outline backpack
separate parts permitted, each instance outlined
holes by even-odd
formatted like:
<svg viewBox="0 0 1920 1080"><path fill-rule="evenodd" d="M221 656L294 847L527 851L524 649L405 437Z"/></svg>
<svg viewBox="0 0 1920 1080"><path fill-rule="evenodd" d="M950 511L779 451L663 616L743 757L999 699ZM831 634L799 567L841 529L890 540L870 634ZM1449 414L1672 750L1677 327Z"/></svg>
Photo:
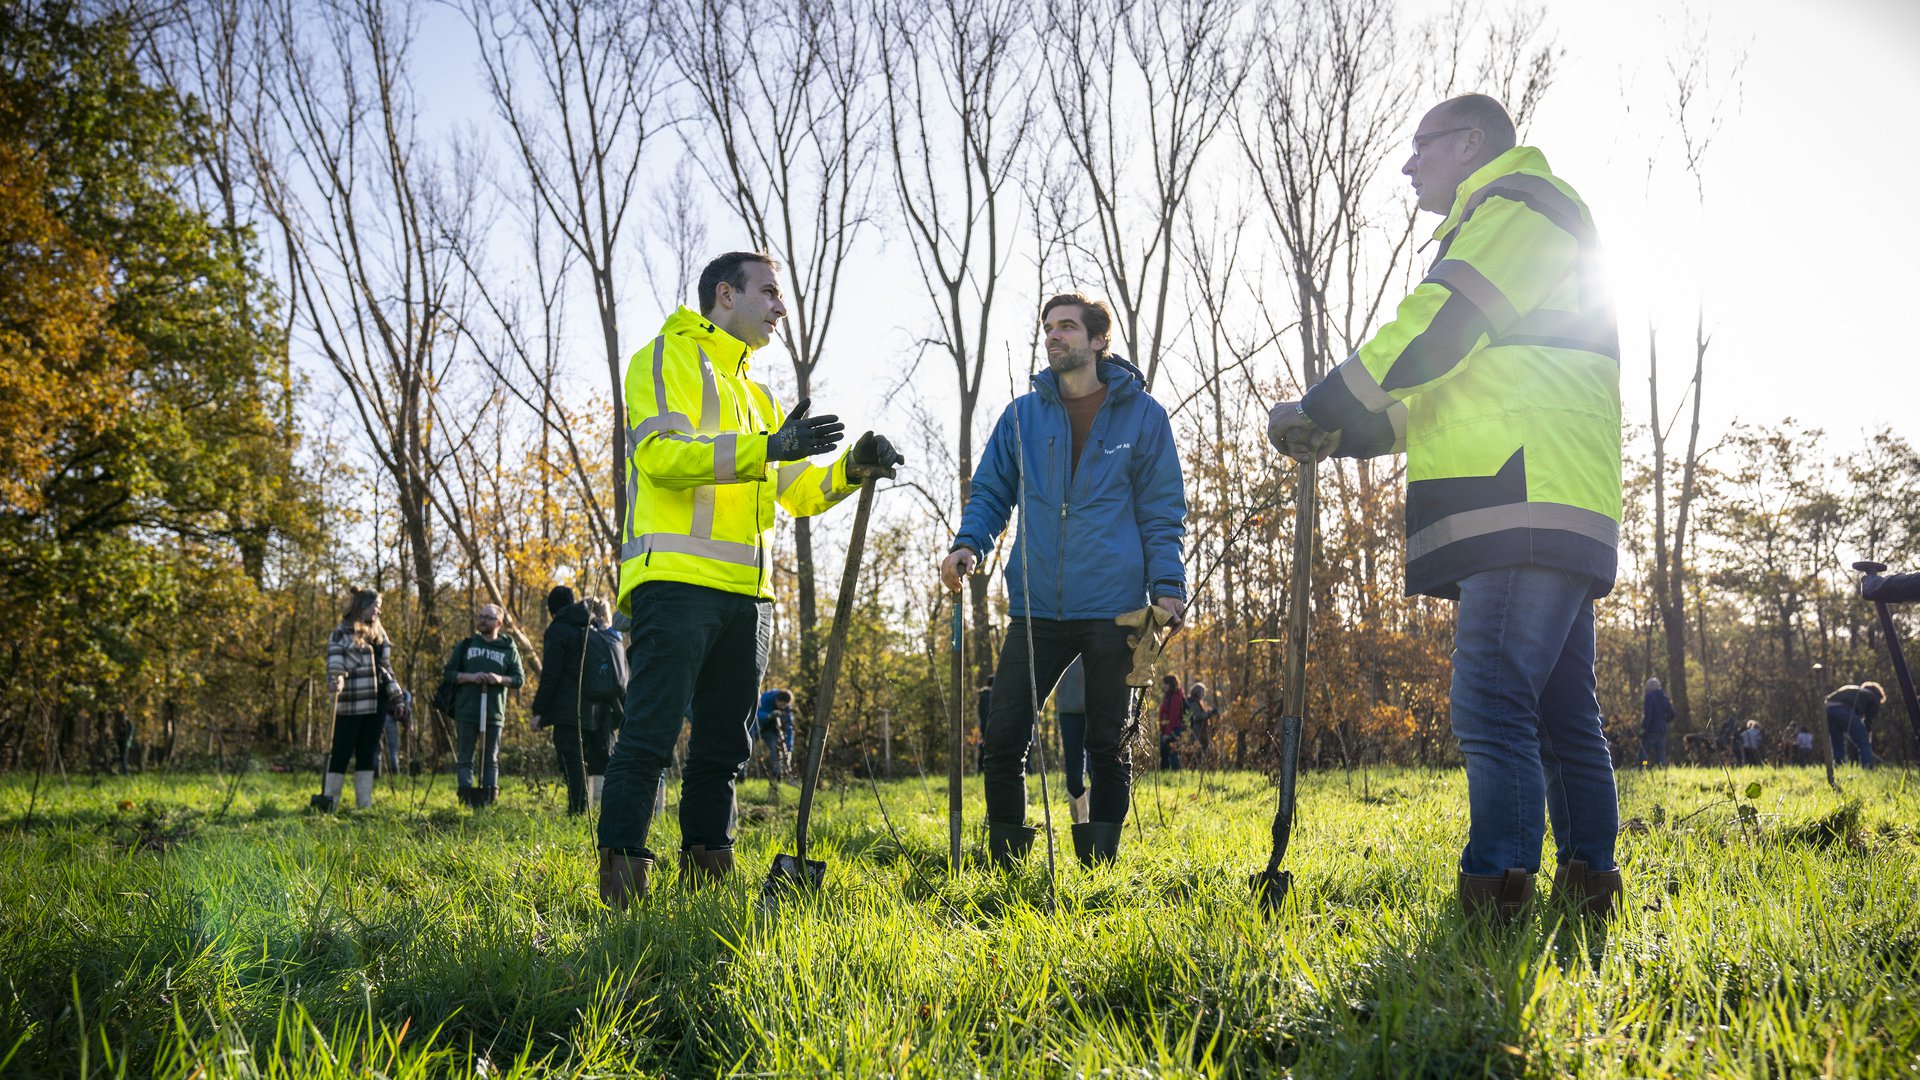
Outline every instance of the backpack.
<svg viewBox="0 0 1920 1080"><path fill-rule="evenodd" d="M436 688L430 703L432 710L448 718L452 718L456 707L459 685L455 679L447 677L444 673ZM453 656L457 657L470 639L463 639L454 648Z"/></svg>
<svg viewBox="0 0 1920 1080"><path fill-rule="evenodd" d="M583 663L582 692L586 703L598 705L615 705L624 704L628 672L626 657L620 647L617 634L611 630L599 630L589 627L586 632Z"/></svg>

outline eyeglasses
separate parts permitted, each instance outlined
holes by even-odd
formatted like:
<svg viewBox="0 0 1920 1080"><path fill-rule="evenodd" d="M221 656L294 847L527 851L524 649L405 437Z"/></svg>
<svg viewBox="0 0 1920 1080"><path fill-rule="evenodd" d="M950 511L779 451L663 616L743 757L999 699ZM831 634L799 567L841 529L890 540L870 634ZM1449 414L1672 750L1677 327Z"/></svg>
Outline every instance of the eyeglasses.
<svg viewBox="0 0 1920 1080"><path fill-rule="evenodd" d="M1451 128L1433 132L1417 134L1411 140L1414 156L1418 156L1422 151L1423 143L1445 136L1477 129L1472 125Z"/></svg>

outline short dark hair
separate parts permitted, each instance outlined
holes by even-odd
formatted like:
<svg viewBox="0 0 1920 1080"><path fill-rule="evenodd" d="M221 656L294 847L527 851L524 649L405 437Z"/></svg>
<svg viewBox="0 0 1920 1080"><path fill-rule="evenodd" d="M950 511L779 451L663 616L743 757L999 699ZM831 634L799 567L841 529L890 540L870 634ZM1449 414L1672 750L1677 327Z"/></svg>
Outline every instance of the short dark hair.
<svg viewBox="0 0 1920 1080"><path fill-rule="evenodd" d="M1440 105L1451 122L1459 126L1477 128L1483 132L1487 149L1493 157L1513 148L1517 143L1515 127L1507 110L1501 102L1486 94L1470 93L1449 99Z"/></svg>
<svg viewBox="0 0 1920 1080"><path fill-rule="evenodd" d="M1110 332L1112 324L1112 311L1105 302L1091 298L1079 291L1056 294L1042 305L1041 318L1044 323L1051 310L1058 306L1075 305L1082 309L1081 319L1087 330L1089 339L1106 336L1111 346ZM1109 349L1099 349L1097 355L1104 357Z"/></svg>
<svg viewBox="0 0 1920 1080"><path fill-rule="evenodd" d="M763 263L775 272L781 268L779 262L764 252L733 251L723 254L706 265L699 278L697 293L700 310L703 315L712 310L717 298L717 286L724 281L738 290L746 287L744 266L749 263Z"/></svg>
<svg viewBox="0 0 1920 1080"><path fill-rule="evenodd" d="M786 702L790 703L793 699L793 695L790 690L782 689L777 689L774 693L774 700L777 702Z"/></svg>

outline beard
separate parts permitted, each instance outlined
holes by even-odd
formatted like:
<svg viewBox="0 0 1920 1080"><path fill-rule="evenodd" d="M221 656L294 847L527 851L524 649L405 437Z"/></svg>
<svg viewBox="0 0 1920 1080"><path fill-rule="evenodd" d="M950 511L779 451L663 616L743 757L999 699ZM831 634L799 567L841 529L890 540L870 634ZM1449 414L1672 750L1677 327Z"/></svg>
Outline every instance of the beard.
<svg viewBox="0 0 1920 1080"><path fill-rule="evenodd" d="M1062 374L1080 369L1094 363L1094 354L1091 348L1074 349L1065 347L1059 353L1048 353L1048 363L1050 370Z"/></svg>

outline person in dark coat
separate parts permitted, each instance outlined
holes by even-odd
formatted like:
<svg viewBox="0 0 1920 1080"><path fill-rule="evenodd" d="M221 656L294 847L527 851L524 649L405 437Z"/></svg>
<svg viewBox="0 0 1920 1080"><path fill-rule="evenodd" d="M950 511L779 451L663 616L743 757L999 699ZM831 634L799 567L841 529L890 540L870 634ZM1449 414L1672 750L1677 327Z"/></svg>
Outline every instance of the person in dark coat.
<svg viewBox="0 0 1920 1080"><path fill-rule="evenodd" d="M1644 766L1663 766L1667 765L1666 742L1669 724L1675 716L1675 711L1668 696L1657 678L1648 678L1645 685L1643 705L1643 722L1641 730L1642 762Z"/></svg>
<svg viewBox="0 0 1920 1080"><path fill-rule="evenodd" d="M530 711L533 731L549 730L560 767L567 784L569 814L584 813L589 803L585 742L597 736L599 718L583 692L588 639L593 623L587 603L576 601L572 589L564 585L554 587L546 598L551 620L543 636L541 676ZM605 761L603 751L598 765L604 775Z"/></svg>

